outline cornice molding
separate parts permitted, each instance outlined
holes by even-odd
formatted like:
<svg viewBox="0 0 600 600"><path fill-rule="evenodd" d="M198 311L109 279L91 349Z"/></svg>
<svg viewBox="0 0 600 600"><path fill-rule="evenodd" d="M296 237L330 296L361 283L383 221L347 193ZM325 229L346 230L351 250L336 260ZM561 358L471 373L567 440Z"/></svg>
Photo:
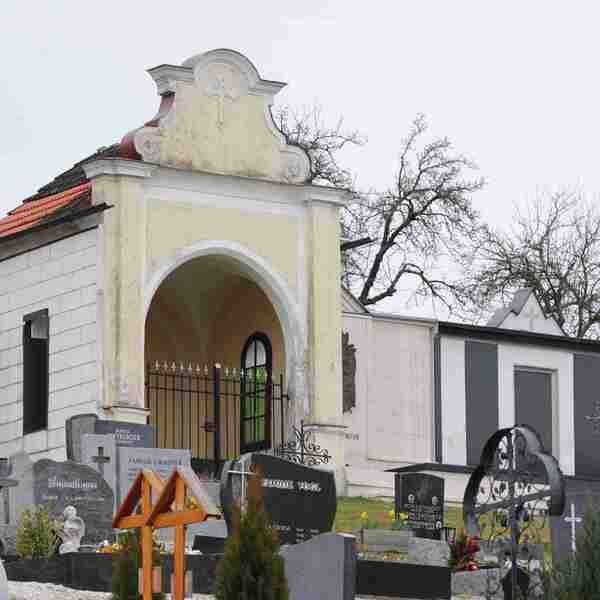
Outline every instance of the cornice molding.
<svg viewBox="0 0 600 600"><path fill-rule="evenodd" d="M141 161L115 158L101 158L82 165L87 178L91 180L102 175L135 177L138 178L147 178L151 176L158 166Z"/></svg>

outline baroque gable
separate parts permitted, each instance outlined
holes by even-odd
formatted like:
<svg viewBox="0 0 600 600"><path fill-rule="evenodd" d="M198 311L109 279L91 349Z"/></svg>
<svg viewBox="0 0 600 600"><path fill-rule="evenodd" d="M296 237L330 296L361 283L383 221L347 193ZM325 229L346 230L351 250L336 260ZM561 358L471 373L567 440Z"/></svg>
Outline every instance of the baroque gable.
<svg viewBox="0 0 600 600"><path fill-rule="evenodd" d="M288 145L283 135L275 125L270 110L274 97L286 84L261 79L257 70L247 58L233 50L215 50L189 58L181 66L161 65L149 70L149 74L153 77L162 100L158 116L133 134L133 142L136 150L144 161L166 166L276 181L287 183L304 183L308 179L310 168L309 157L298 147Z"/></svg>

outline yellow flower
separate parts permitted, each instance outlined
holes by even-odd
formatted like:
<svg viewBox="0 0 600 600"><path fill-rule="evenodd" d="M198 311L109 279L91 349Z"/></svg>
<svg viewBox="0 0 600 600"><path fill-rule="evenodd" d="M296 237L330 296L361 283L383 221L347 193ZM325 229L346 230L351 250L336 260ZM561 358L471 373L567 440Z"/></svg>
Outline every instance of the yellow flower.
<svg viewBox="0 0 600 600"><path fill-rule="evenodd" d="M404 512L403 512L399 514L400 519L403 521L407 520L408 518L408 514Z"/></svg>
<svg viewBox="0 0 600 600"><path fill-rule="evenodd" d="M362 512L361 517L362 520L367 520L368 518L368 514L365 510L365 512Z"/></svg>
<svg viewBox="0 0 600 600"><path fill-rule="evenodd" d="M395 517L395 512L394 510L390 510L388 513L388 516L392 519L396 518Z"/></svg>

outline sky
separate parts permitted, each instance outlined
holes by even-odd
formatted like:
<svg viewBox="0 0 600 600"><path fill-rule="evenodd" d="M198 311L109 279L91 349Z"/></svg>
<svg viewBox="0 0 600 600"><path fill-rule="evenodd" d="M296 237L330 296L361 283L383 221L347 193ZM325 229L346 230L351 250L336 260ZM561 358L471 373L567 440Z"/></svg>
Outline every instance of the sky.
<svg viewBox="0 0 600 600"><path fill-rule="evenodd" d="M368 139L366 146L346 152L343 159L362 187L384 189L393 181L401 142L417 113L426 115L432 135L449 137L457 150L475 161L488 184L472 199L486 220L500 227L510 226L512 209L548 190L578 186L592 201L600 197L600 175L595 148L600 136L598 71L600 4L593 2L443 0L302 1L272 0L213 2L188 1L100 2L4 0L0 3L0 113L4 121L0 137L0 211L2 215L62 171L100 147L115 142L154 115L158 104L155 87L145 70L162 63L179 64L193 54L224 46L242 52L255 64L263 78L289 82L276 103L298 106L320 103L331 122L341 117L349 128L361 131ZM399 301L385 307L402 311Z"/></svg>

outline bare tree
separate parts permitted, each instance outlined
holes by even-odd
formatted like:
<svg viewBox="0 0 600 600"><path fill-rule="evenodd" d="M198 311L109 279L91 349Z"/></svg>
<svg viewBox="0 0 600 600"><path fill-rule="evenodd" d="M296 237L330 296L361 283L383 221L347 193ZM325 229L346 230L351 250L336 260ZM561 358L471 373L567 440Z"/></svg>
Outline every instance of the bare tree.
<svg viewBox="0 0 600 600"><path fill-rule="evenodd" d="M484 183L481 178L465 179L463 173L474 169L475 165L462 155L453 154L451 142L446 138L424 141L428 125L422 115L414 120L408 137L402 142L398 169L393 187L386 192L360 192L355 187L352 173L340 165L339 154L345 147L365 144L365 139L358 131L345 129L341 118L333 128L325 125L321 108L317 106L297 111L284 107L274 113L275 121L289 142L305 149L311 158L311 182L330 185L350 191L353 199L344 212L341 225L343 237L347 239L372 238L374 243L343 252L343 284L356 293L363 305L372 305L395 294L409 280L417 295L433 297L442 301L449 307L463 294L460 282L452 281L445 268L463 246L464 239L478 226L478 216L471 203L471 194L480 189Z"/></svg>
<svg viewBox="0 0 600 600"><path fill-rule="evenodd" d="M520 287L531 287L546 316L552 316L565 334L579 338L600 338L600 211L574 191L561 191L538 199L515 215L513 227L507 231L495 230L489 227L481 229L466 282L476 309L482 312L489 311L495 303L507 303Z"/></svg>
<svg viewBox="0 0 600 600"><path fill-rule="evenodd" d="M352 173L340 165L338 157L341 150L348 146L362 146L367 140L358 131L345 129L343 119L339 119L334 127L326 126L322 108L317 105L296 110L288 106L275 109L273 115L275 122L284 135L288 144L296 145L302 148L308 153L311 163L311 173L309 182L330 185L343 189L352 190L354 181Z"/></svg>
<svg viewBox="0 0 600 600"><path fill-rule="evenodd" d="M398 170L393 187L384 193L357 194L342 218L347 237L372 237L376 243L351 251L344 275L344 282L349 288L360 290L358 296L363 305L372 305L395 294L400 284L409 281L417 295L433 297L451 308L456 299L463 296L461 283L450 276L449 264L460 252L466 239L479 225L479 218L471 203L471 195L483 186L483 178L465 178L464 172L476 169L475 165L465 157L453 153L451 142L446 138L423 141L428 126L422 115L413 121L409 136L402 142Z"/></svg>

